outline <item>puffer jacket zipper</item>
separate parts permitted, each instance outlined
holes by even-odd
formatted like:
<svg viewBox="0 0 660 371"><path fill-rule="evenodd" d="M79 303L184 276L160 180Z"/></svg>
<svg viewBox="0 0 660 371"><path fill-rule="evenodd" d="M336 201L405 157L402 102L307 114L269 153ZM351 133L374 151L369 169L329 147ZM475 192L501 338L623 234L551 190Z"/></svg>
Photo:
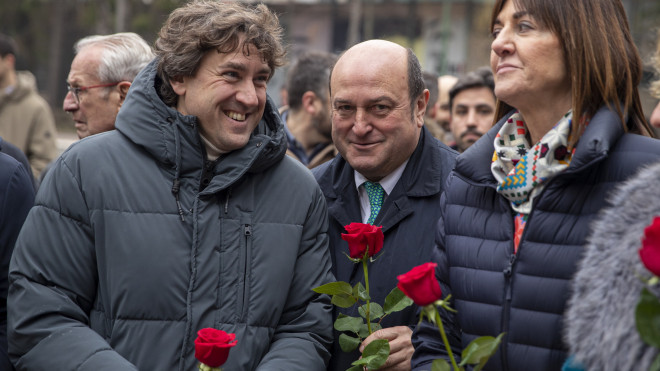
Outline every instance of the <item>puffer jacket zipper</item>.
<svg viewBox="0 0 660 371"><path fill-rule="evenodd" d="M503 272L505 280L505 289L502 313L502 332L508 332L509 326L512 295L513 272L515 263L519 258L522 249L523 241L526 241L526 235L528 231L527 224L531 222L534 212L533 208L527 219L526 225L520 240L520 244L517 252L512 252L510 256L508 265L504 268ZM580 172L602 160L606 156L600 156L576 169L567 169L562 173L548 180L545 186L536 198L536 200L540 200L546 191L555 180L561 176L572 175ZM500 347L501 360L503 370L509 370L507 352L508 354L508 341L504 340ZM511 250L516 251L515 248Z"/></svg>

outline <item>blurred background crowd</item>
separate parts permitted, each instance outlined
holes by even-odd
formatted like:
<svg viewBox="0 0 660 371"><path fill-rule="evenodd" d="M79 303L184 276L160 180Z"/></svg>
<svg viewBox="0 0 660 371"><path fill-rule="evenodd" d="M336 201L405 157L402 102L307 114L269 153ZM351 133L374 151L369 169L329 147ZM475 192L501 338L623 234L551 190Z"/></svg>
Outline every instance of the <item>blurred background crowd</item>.
<svg viewBox="0 0 660 371"><path fill-rule="evenodd" d="M493 0L264 0L266 4L278 15L285 32L285 41L289 49L288 59L294 61L302 51L311 50L337 53L361 41L376 38L386 39L413 49L425 70L440 75L458 75L488 64L491 39L488 29ZM67 92L65 82L74 54L73 46L76 40L89 35L130 31L138 34L151 44L156 40L158 30L169 13L187 1L180 0L0 0L0 32L13 37L18 47L16 70L29 70L35 75L40 93L52 107L58 131L64 138L68 134L75 139L74 128L69 117L62 109L62 102ZM631 33L645 63L645 72L640 91L644 111L649 117L658 100L649 94L649 83L655 79L652 61L660 26L660 2L644 0L623 0L631 27ZM281 93L290 64L278 70L269 84L269 94L279 106L284 103Z"/></svg>

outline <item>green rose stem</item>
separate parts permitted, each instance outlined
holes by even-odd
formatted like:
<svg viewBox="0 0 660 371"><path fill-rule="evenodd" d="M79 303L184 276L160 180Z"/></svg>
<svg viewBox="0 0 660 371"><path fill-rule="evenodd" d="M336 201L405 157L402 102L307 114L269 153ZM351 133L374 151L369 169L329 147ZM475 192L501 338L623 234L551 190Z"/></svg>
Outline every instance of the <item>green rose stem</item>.
<svg viewBox="0 0 660 371"><path fill-rule="evenodd" d="M369 246L367 244L367 248L363 257L362 262L364 272L365 282L365 286L368 299L366 301L365 312L368 331L371 336L372 332L370 318L370 300L369 281L367 265L368 254L369 250Z"/></svg>
<svg viewBox="0 0 660 371"><path fill-rule="evenodd" d="M455 360L450 346L445 332L443 326L438 310L435 308L434 304L430 304L434 313L436 322L441 335L443 341L446 348L454 370L460 370Z"/></svg>
<svg viewBox="0 0 660 371"><path fill-rule="evenodd" d="M200 363L199 366L199 370L202 371L221 371L223 370L219 367L211 367L203 363Z"/></svg>

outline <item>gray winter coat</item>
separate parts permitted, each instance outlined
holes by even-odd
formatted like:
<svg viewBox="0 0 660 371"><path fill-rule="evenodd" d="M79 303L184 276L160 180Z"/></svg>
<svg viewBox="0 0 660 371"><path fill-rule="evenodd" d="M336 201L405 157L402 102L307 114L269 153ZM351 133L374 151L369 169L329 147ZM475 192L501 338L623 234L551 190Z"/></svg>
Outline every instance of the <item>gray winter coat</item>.
<svg viewBox="0 0 660 371"><path fill-rule="evenodd" d="M607 205L607 197L616 185L628 179L640 167L660 159L660 141L651 138L624 133L623 126L617 114L603 107L594 115L579 141L569 167L546 182L545 187L535 200L516 254L514 254L514 214L509 201L496 192L497 183L490 169L494 139L507 117L503 118L499 123L458 158L453 172L449 175L436 236L438 268L436 272L441 282L451 288L453 307L458 311L456 324L449 318L444 327L451 334L461 332L463 350L476 337L506 333L499 349L486 365L485 370L530 371L559 370L568 356L567 349L562 337L562 322L571 280L586 246L590 225L599 211ZM416 348L413 358L414 370L430 369L429 360L443 355L444 349L436 327L425 323L417 328L412 341Z"/></svg>
<svg viewBox="0 0 660 371"><path fill-rule="evenodd" d="M269 99L263 119L244 148L228 153L215 163L206 163L195 117L185 116L164 105L155 91L155 60L137 76L116 121L117 130L83 139L64 152L46 178L17 243L10 270L9 319L10 356L19 370L196 370L193 342L200 328L215 327L235 334L239 344L231 350L225 370L322 370L327 362L332 338L331 306L327 297L314 294L310 289L333 280L327 243L327 214L324 198L311 173L293 159L285 157L286 140L277 111Z"/></svg>
<svg viewBox="0 0 660 371"><path fill-rule="evenodd" d="M572 284L572 292L565 318L565 337L571 353L589 371L648 370L659 350L642 342L635 326L635 310L643 284L640 277L651 277L649 273L642 264L638 253L645 227L651 223L654 217L660 216L660 199L657 188L660 183L660 162L644 170L620 187L609 202L614 206L603 211L593 227L585 253ZM660 287L655 286L654 293L660 298Z"/></svg>

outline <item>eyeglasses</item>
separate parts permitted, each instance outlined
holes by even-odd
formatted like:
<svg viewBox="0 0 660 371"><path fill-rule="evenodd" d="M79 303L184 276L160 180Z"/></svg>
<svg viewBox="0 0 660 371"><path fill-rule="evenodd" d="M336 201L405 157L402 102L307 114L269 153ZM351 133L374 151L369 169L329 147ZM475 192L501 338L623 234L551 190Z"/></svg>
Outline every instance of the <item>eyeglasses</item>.
<svg viewBox="0 0 660 371"><path fill-rule="evenodd" d="M79 96L80 92L89 90L89 89L105 87L110 87L118 85L121 82L115 82L113 83L112 83L96 85L80 87L73 87L68 83L66 84L67 88L67 91L72 93L76 104L80 104L80 100Z"/></svg>

